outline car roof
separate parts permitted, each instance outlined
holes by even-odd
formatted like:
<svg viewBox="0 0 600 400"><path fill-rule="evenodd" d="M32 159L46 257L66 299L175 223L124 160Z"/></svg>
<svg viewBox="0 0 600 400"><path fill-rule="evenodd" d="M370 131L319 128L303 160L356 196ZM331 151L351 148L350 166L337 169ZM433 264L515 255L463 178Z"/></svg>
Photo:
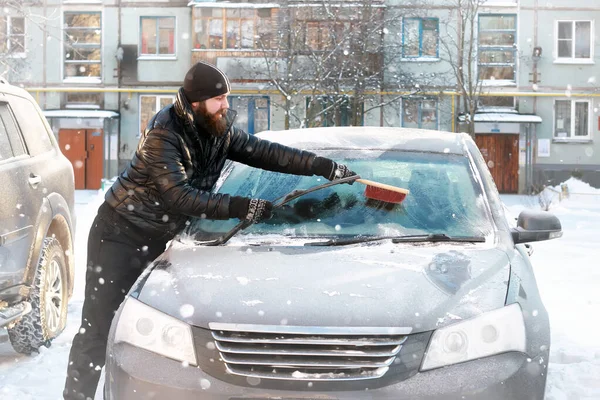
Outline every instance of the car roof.
<svg viewBox="0 0 600 400"><path fill-rule="evenodd" d="M259 138L279 143L284 145L308 150L349 149L396 150L439 153L466 154L466 141L472 140L467 134L408 128L362 126L364 127L337 127L297 129L278 131L265 131L255 135Z"/></svg>
<svg viewBox="0 0 600 400"><path fill-rule="evenodd" d="M14 95L26 98L34 102L36 101L27 90L11 84L3 78L0 78L0 93L4 94L5 93Z"/></svg>

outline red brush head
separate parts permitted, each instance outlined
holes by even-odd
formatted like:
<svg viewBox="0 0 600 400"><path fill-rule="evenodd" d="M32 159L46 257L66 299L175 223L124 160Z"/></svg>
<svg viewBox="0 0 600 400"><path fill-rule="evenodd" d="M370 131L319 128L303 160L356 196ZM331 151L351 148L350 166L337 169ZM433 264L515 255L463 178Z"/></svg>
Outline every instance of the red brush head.
<svg viewBox="0 0 600 400"><path fill-rule="evenodd" d="M407 193L385 189L373 186L367 185L364 194L367 198L384 202L391 203L400 204L406 199Z"/></svg>

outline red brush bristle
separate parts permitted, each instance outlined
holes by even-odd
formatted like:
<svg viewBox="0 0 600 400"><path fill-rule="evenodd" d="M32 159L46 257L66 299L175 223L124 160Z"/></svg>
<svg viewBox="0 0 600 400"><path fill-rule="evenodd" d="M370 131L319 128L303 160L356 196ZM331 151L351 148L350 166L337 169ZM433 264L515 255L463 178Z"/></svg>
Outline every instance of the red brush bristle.
<svg viewBox="0 0 600 400"><path fill-rule="evenodd" d="M391 203L400 204L406 197L406 193L403 193L385 189L379 188L374 186L366 185L364 196L370 199Z"/></svg>

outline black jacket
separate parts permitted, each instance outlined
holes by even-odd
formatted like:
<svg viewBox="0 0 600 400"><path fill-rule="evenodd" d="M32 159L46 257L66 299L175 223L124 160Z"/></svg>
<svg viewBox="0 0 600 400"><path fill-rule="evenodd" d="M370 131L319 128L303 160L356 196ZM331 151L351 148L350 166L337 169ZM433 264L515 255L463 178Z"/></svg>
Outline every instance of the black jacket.
<svg viewBox="0 0 600 400"><path fill-rule="evenodd" d="M144 230L150 236L172 237L182 230L190 217L205 217L209 219L227 219L231 218L229 208L230 196L226 194L215 194L211 192L221 173L227 159L268 170L310 176L315 154L260 139L232 126L235 112L228 113L229 126L228 133L218 139L197 130L190 105L180 91L174 104L161 109L150 121L140 140L135 154L127 168L122 172L105 196L106 202L128 221Z"/></svg>

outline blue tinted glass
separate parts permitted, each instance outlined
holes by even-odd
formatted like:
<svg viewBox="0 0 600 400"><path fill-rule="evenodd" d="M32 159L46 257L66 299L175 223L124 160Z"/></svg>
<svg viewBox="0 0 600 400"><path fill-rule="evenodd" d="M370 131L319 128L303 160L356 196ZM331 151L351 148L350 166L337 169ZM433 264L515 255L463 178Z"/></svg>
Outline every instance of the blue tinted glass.
<svg viewBox="0 0 600 400"><path fill-rule="evenodd" d="M360 235L376 236L433 233L444 233L457 236L486 235L493 230L480 186L474 181L468 159L464 156L448 154L414 153L395 151L341 151L327 155L333 159L342 161L364 178L408 189L410 193L404 202L398 205L367 199L364 195L365 186L359 183L338 185L308 194L275 211L272 219L250 227L241 234L281 234L294 237L346 237ZM297 189L304 189L324 183L324 178L299 176L270 172L237 164L218 192L232 195L265 199L274 201ZM192 224L191 233L196 235L199 240L206 239L227 231L237 224L238 220L220 221L198 220Z"/></svg>

